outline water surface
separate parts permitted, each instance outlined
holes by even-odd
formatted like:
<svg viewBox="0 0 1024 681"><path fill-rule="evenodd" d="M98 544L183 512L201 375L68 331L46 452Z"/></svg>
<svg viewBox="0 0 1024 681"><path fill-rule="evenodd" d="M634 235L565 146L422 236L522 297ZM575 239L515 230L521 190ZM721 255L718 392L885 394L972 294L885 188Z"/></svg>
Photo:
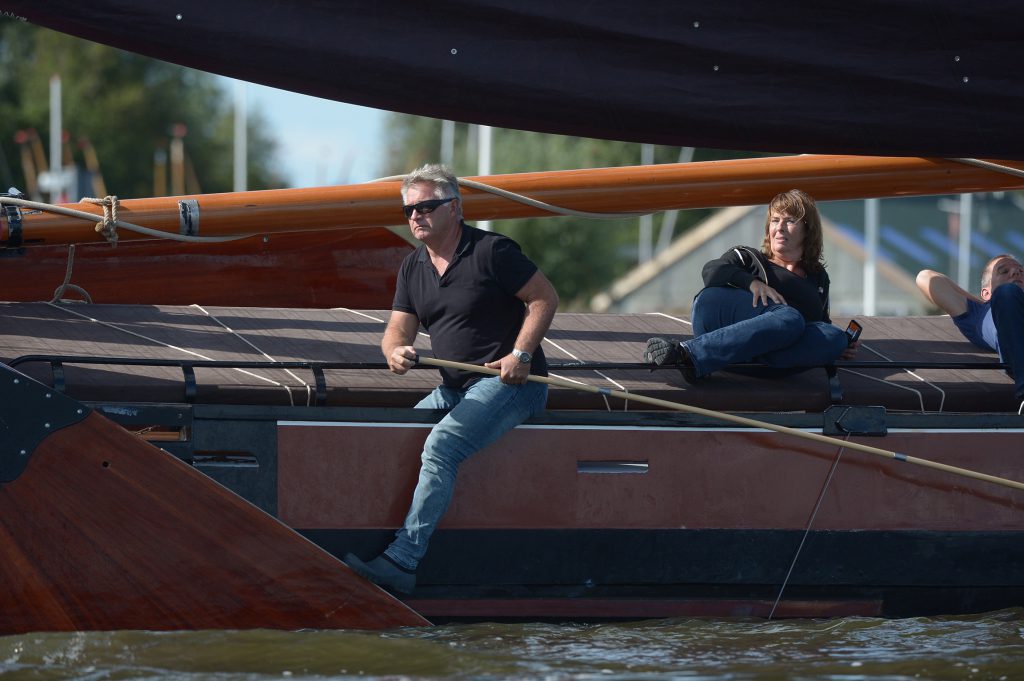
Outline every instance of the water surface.
<svg viewBox="0 0 1024 681"><path fill-rule="evenodd" d="M0 638L0 679L152 679L156 680L369 679L532 679L556 681L582 679L673 679L731 681L789 681L926 680L1014 681L1024 678L1024 609L1009 609L982 615L891 620L858 617L829 620L721 620L683 618L612 624L463 624L382 632L310 631L95 632L30 634Z"/></svg>

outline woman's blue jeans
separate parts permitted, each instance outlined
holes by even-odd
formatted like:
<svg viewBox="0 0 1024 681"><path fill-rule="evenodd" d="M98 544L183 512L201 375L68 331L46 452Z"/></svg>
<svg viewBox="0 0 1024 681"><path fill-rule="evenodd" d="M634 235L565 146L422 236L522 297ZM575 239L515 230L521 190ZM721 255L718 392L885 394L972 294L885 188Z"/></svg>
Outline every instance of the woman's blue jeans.
<svg viewBox="0 0 1024 681"><path fill-rule="evenodd" d="M795 308L782 304L754 305L750 291L729 287L710 287L703 290L694 301L692 319L695 338L684 343L694 362L697 376L705 376L730 364L756 361L773 367L786 368L821 366L835 362L847 347L847 336L841 329L824 322L807 323Z"/></svg>
<svg viewBox="0 0 1024 681"><path fill-rule="evenodd" d="M431 535L447 510L452 497L459 465L471 455L499 439L504 433L544 410L548 389L547 384L531 382L521 385L506 385L496 376L481 379L462 392L442 385L417 404L415 408L451 410L432 430L424 445L418 482L403 526L385 552L395 563L414 571L426 553Z"/></svg>

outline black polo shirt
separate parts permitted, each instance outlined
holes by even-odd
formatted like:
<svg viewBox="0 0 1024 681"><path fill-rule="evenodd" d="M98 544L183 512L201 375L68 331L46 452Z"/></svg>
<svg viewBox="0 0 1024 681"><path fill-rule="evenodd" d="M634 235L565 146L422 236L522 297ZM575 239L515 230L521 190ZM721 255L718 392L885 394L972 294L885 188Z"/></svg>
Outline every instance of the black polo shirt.
<svg viewBox="0 0 1024 681"><path fill-rule="evenodd" d="M462 223L461 238L453 259L443 276L439 276L423 244L403 260L398 276L393 310L414 314L431 338L434 357L466 363L481 364L499 359L511 352L525 317L525 304L515 296L539 268L523 254L517 242L498 234L484 231ZM442 381L447 387L463 390L484 375L477 373L441 368ZM547 375L543 350L539 346L533 356L531 374Z"/></svg>

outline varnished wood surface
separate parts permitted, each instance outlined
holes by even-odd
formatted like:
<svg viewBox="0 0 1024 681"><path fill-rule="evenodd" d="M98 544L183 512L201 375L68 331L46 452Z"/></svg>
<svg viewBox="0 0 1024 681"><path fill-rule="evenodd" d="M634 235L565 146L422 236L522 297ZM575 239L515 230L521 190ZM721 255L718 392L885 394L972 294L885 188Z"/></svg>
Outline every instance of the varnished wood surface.
<svg viewBox="0 0 1024 681"><path fill-rule="evenodd" d="M815 531L1024 532L1024 492L939 471L879 458L856 451L804 440L780 433L708 428L693 430L531 425L517 428L460 465L454 496L440 528L467 530L536 529L711 530L802 530L807 526L809 509L815 509ZM290 526L305 529L387 529L401 526L418 476L422 447L430 427L373 423L325 424L315 423L278 426L278 516ZM886 438L854 437L851 441L1024 482L1024 459L1018 455L1020 432L892 432ZM643 463L643 472L587 473L584 464ZM842 460L820 505L815 501L837 457ZM366 489L388 490L386 494L367 495Z"/></svg>
<svg viewBox="0 0 1024 681"><path fill-rule="evenodd" d="M95 413L83 422L52 434L37 448L22 476L0 489L0 634L40 631L140 629L153 630L243 628L388 628L428 624L423 618L296 533L195 470L132 435Z"/></svg>
<svg viewBox="0 0 1024 681"><path fill-rule="evenodd" d="M638 212L765 203L775 194L797 186L822 200L991 191L1022 188L1024 181L1019 177L944 159L818 155L793 156L485 176L465 178L566 208L600 213ZM199 202L203 235L232 235L403 225L398 181L343 186L136 199L122 201L118 216L129 222L175 234L179 231L179 199L193 199ZM24 216L25 239L48 245L102 241L88 221L46 213L35 213ZM468 187L463 193L466 219L479 220L552 215L556 213ZM98 207L75 203L74 208L103 215ZM1024 164L1016 161L997 162L1024 171ZM141 238L134 233L122 230L121 239L130 240Z"/></svg>
<svg viewBox="0 0 1024 681"><path fill-rule="evenodd" d="M237 241L212 244L186 244L163 241L125 241L114 248L105 243L79 244L73 257L71 283L85 290L95 303L113 304L216 305L266 307L326 308L335 307L372 308L390 307L394 294L396 271L412 247L388 229L372 228L328 232L261 235ZM64 280L68 267L68 249L63 245L26 248L23 253L3 259L2 298L9 301L50 300ZM75 301L84 300L81 294L69 289L63 297Z"/></svg>

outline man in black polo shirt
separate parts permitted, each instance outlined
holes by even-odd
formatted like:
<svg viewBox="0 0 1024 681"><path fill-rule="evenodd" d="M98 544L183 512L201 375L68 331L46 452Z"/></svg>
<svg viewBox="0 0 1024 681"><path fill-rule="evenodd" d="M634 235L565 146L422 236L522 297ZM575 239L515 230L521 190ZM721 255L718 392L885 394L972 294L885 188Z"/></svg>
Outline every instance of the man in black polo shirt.
<svg viewBox="0 0 1024 681"><path fill-rule="evenodd" d="M545 407L547 385L526 380L529 374L546 375L546 364L540 343L555 314L559 298L548 280L511 239L464 224L457 180L446 166L429 164L408 174L401 187L405 213L413 235L422 244L404 260L399 272L392 314L382 341L382 349L392 373L403 374L417 362L413 344L420 325L430 334L433 352L437 357L501 370L498 377L441 368L442 384L418 404L417 408L446 409L450 412L433 428L424 445L420 475L405 522L385 552L367 563L350 553L343 558L350 567L375 583L406 594L415 587L415 570L427 550L430 536L448 508L460 463Z"/></svg>

